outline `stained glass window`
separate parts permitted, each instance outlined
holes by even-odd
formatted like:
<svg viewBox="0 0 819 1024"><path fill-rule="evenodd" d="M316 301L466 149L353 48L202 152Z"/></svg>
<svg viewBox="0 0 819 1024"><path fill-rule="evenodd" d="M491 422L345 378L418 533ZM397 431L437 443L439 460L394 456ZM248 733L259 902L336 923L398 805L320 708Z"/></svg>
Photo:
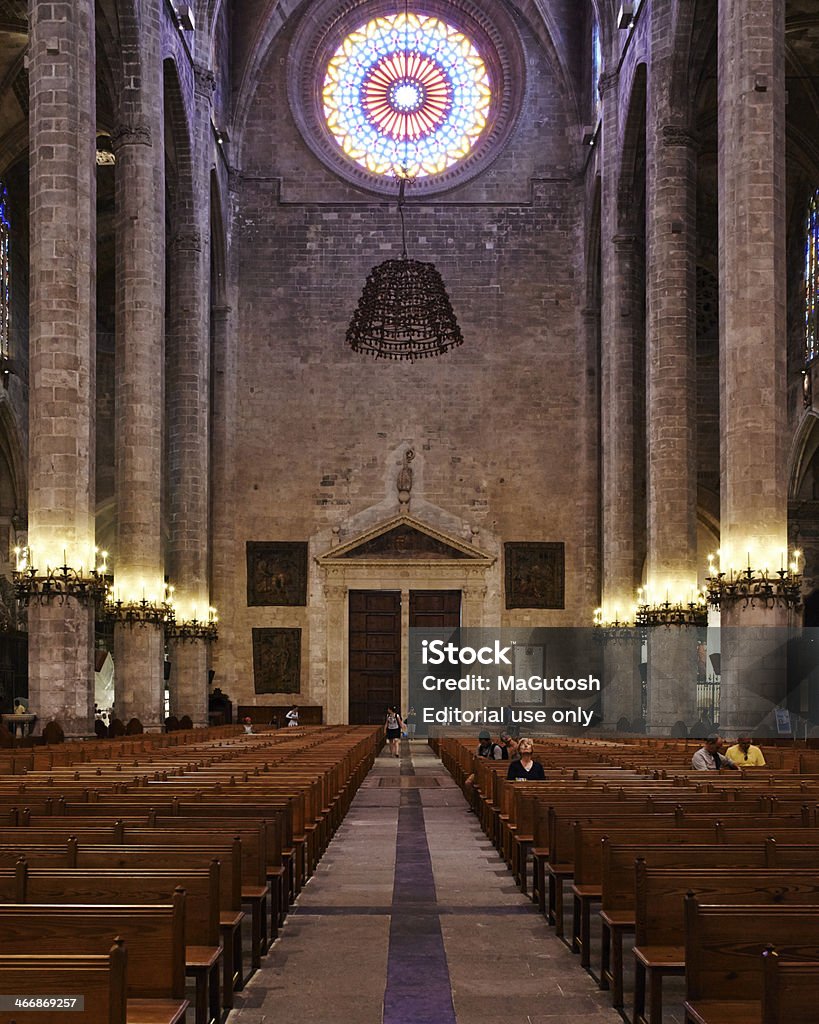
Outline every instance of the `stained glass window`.
<svg viewBox="0 0 819 1024"><path fill-rule="evenodd" d="M805 358L808 363L819 354L819 309L816 305L819 301L819 188L810 199L806 223L805 266Z"/></svg>
<svg viewBox="0 0 819 1024"><path fill-rule="evenodd" d="M11 312L10 303L10 222L7 190L4 184L0 181L0 356L8 358L10 347L10 316Z"/></svg>
<svg viewBox="0 0 819 1024"><path fill-rule="evenodd" d="M407 12L372 19L345 38L328 63L323 88L323 109L327 127L346 156L374 174L392 176L401 171L415 178L438 174L467 157L486 128L493 96L488 69L474 42L465 33L436 17Z"/></svg>

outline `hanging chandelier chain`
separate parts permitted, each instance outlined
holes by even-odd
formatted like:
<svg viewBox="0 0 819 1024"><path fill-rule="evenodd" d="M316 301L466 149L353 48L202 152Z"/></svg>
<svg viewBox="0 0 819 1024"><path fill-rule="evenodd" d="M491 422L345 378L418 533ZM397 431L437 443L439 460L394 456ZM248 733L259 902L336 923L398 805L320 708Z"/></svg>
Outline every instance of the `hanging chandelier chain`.
<svg viewBox="0 0 819 1024"><path fill-rule="evenodd" d="M397 205L401 222L402 244L402 258L406 259L408 256L406 236L406 229L404 213L404 206L406 202L405 191L408 179L403 175L400 179L398 201Z"/></svg>

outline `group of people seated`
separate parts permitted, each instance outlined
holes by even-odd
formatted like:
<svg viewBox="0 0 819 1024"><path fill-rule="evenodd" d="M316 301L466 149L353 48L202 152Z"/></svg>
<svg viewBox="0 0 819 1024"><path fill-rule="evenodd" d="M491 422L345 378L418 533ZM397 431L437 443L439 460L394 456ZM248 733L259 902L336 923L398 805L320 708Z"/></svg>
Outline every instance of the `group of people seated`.
<svg viewBox="0 0 819 1024"><path fill-rule="evenodd" d="M507 732L501 732L498 741L494 740L488 729L479 732L477 756L494 760L506 760L510 761L507 778L511 780L546 780L542 764L533 760L534 742L530 737L515 738ZM732 746L717 734L710 734L692 757L692 768L698 770L737 770L742 767L763 767L766 763L761 750L748 735L740 735Z"/></svg>
<svg viewBox="0 0 819 1024"><path fill-rule="evenodd" d="M488 730L483 730L479 734L478 756L496 760L506 760L510 762L506 779L518 781L534 780L545 781L545 775L542 765L533 759L534 743L531 738L523 737L516 739L507 732L500 733L499 742L494 742Z"/></svg>
<svg viewBox="0 0 819 1024"><path fill-rule="evenodd" d="M737 770L742 767L763 767L766 763L760 748L752 743L752 737L745 735L739 736L735 744L729 746L728 742L716 734L711 734L704 739L703 746L692 756L692 768L698 770Z"/></svg>

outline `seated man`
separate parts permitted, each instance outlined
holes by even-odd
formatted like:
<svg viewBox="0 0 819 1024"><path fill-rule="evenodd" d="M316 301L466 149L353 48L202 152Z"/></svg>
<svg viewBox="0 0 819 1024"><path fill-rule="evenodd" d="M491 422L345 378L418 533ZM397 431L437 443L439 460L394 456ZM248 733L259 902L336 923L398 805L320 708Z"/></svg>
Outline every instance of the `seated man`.
<svg viewBox="0 0 819 1024"><path fill-rule="evenodd" d="M479 732L479 746L477 750L477 756L497 760L503 760L503 753L499 744L493 742L490 733L486 730Z"/></svg>
<svg viewBox="0 0 819 1024"><path fill-rule="evenodd" d="M747 735L738 736L737 743L727 749L725 756L740 767L759 766L765 766L766 764L764 757L760 748L752 743L751 737Z"/></svg>
<svg viewBox="0 0 819 1024"><path fill-rule="evenodd" d="M718 752L719 736L711 733L705 740L702 747L692 757L692 768L698 770L716 770L727 769L738 770L737 764Z"/></svg>

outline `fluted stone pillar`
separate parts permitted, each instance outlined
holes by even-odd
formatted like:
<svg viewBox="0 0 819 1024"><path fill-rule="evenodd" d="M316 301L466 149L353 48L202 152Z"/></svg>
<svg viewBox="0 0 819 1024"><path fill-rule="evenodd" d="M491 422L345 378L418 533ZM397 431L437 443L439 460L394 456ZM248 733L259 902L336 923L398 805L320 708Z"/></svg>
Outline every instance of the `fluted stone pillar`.
<svg viewBox="0 0 819 1024"><path fill-rule="evenodd" d="M601 218L602 272L601 343L602 549L602 605L606 619L629 620L635 600L635 591L639 578L639 558L636 542L639 530L638 499L635 477L642 453L635 379L641 319L637 303L636 270L639 243L631 217L632 211L624 211L620 186L620 157L616 144L618 137L617 75L607 74L601 78L600 86L603 99ZM618 720L626 717L633 725L640 717L639 656L635 656L635 643L609 644L605 647L602 704L606 728L614 728Z"/></svg>
<svg viewBox="0 0 819 1024"><path fill-rule="evenodd" d="M96 167L95 24L93 0L29 0L30 193L30 325L28 540L34 565L42 571L66 562L76 568L93 568L94 524ZM93 721L94 683L94 608L70 598L63 604L32 604L29 609L29 690L31 710L39 716L39 726L55 718L69 736L90 733Z"/></svg>
<svg viewBox="0 0 819 1024"><path fill-rule="evenodd" d="M647 334L646 357L647 424L647 513L648 535L646 585L649 602L687 603L697 586L696 337L695 297L696 215L696 145L687 122L687 113L678 109L670 94L674 73L672 3L660 0L650 8L653 43L647 90L647 203L646 218ZM697 642L692 627L650 627L648 647L647 724L650 733L667 734L676 721L692 726L696 720Z"/></svg>
<svg viewBox="0 0 819 1024"><path fill-rule="evenodd" d="M786 351L785 336L785 96L784 3L767 0L718 0L720 372L721 489L720 504L722 565L744 566L748 552L755 567L779 568L779 553L787 547ZM785 697L785 671L782 635L775 627L787 624L786 610L753 608L734 604L722 608L720 729L727 732L771 726L773 707ZM754 644L753 657L744 640Z"/></svg>
<svg viewBox="0 0 819 1024"><path fill-rule="evenodd" d="M116 163L117 308L116 313L116 449L117 545L114 569L117 594L125 601L139 601L143 593L161 603L164 577L161 543L162 428L164 363L164 151L162 123L162 74L158 43L158 21L147 17L140 27L141 59L139 92L128 105L129 119L112 134ZM163 671L164 637L161 625L118 625L115 630L115 713L124 721L137 716L146 729L160 729L163 718L164 675Z"/></svg>

